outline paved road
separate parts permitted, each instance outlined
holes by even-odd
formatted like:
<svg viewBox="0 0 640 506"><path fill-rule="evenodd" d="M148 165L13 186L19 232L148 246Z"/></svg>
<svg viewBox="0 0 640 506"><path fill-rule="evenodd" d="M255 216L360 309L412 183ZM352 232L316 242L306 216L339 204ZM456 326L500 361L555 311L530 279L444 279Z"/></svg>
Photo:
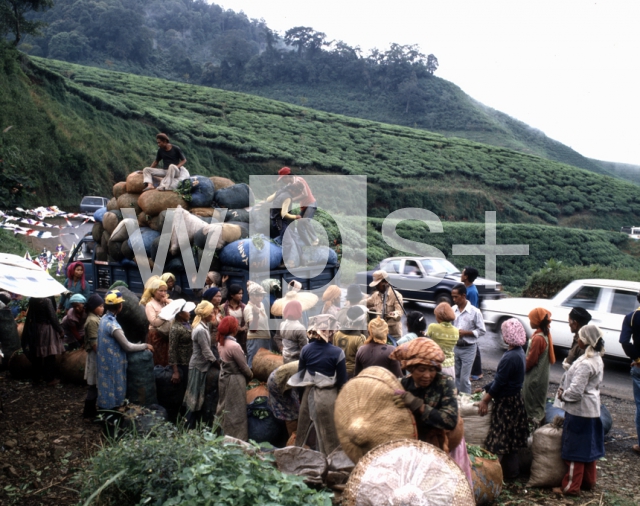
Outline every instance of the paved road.
<svg viewBox="0 0 640 506"><path fill-rule="evenodd" d="M628 364L605 359L605 370L604 379L601 389L602 394L627 400L633 400L633 391ZM504 351L496 334L488 331L480 342L480 347L482 358L483 369L487 370L495 370L500 359ZM562 360L566 357L566 351L558 350L556 363L551 368L550 382L559 383L564 371L561 365ZM435 319L433 314L433 310L424 305L421 304L409 307L406 307L407 311L415 310L419 310L426 316L428 323L434 323ZM553 327L551 331L553 335Z"/></svg>

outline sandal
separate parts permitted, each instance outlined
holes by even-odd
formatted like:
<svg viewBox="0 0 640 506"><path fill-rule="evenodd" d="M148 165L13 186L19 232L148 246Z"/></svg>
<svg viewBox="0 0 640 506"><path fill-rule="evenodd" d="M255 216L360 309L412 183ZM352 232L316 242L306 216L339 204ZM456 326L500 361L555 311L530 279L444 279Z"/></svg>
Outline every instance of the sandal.
<svg viewBox="0 0 640 506"><path fill-rule="evenodd" d="M632 449L634 453L640 454L640 445L636 444L637 445L633 445Z"/></svg>

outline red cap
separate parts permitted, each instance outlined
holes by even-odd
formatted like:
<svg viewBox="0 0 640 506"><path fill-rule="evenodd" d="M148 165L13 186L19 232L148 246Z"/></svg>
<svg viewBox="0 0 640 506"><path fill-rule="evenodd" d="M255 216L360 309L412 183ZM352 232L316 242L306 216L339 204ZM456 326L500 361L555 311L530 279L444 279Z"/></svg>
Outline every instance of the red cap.
<svg viewBox="0 0 640 506"><path fill-rule="evenodd" d="M283 177L291 175L291 169L288 167L283 167L278 171L278 175L281 176L278 178L278 182Z"/></svg>

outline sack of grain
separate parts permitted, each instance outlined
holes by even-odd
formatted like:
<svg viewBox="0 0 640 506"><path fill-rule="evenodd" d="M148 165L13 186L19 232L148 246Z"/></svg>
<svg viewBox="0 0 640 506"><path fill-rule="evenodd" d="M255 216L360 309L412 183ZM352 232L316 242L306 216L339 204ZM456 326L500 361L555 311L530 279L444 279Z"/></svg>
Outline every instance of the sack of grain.
<svg viewBox="0 0 640 506"><path fill-rule="evenodd" d="M95 242L99 244L101 241L102 233L105 231L101 222L96 221L93 226L92 229L92 237Z"/></svg>
<svg viewBox="0 0 640 506"><path fill-rule="evenodd" d="M215 234L219 233L217 243L215 243L215 249L221 249L231 242L238 240L243 236L243 231L240 226L228 223L213 223L204 226L194 234L193 243L196 246L202 249L206 246L208 234Z"/></svg>
<svg viewBox="0 0 640 506"><path fill-rule="evenodd" d="M160 232L162 231L162 226L164 222L164 218L166 215L166 211L163 211L160 215L156 216L150 217L148 221L149 225L148 226L153 230ZM162 218L162 225L161 223L160 221Z"/></svg>
<svg viewBox="0 0 640 506"><path fill-rule="evenodd" d="M190 205L194 207L201 208L211 207L213 200L215 189L213 182L209 178L197 175L190 178L191 184L191 200Z"/></svg>
<svg viewBox="0 0 640 506"><path fill-rule="evenodd" d="M213 183L215 191L235 185L235 183L231 180L227 178L214 176L213 177L209 177L209 180Z"/></svg>
<svg viewBox="0 0 640 506"><path fill-rule="evenodd" d="M137 194L141 194L146 186L143 179L144 177L142 171L137 171L132 173L127 176L125 185L127 193Z"/></svg>
<svg viewBox="0 0 640 506"><path fill-rule="evenodd" d="M173 191L165 191L151 190L141 194L138 200L138 204L143 211L151 217L159 215L163 211L181 206L184 208L188 208L187 202L177 193Z"/></svg>
<svg viewBox="0 0 640 506"><path fill-rule="evenodd" d="M214 203L216 207L231 209L237 209L249 207L254 204L255 198L251 189L246 183L240 183L216 191L214 195Z"/></svg>
<svg viewBox="0 0 640 506"><path fill-rule="evenodd" d="M140 227L147 227L147 229L149 225L149 221L150 217L143 212L142 212L137 216L137 220Z"/></svg>
<svg viewBox="0 0 640 506"><path fill-rule="evenodd" d="M110 241L116 241L121 242L127 240L129 237L129 232L127 226L128 223L130 227L138 227L137 221L130 218L121 220L113 231L110 236Z"/></svg>
<svg viewBox="0 0 640 506"><path fill-rule="evenodd" d="M375 506L390 505L438 505L475 506L474 496L465 475L455 462L442 450L421 441L399 440L383 444L370 451L358 462L352 472L342 497L342 504L346 506L367 505Z"/></svg>
<svg viewBox="0 0 640 506"><path fill-rule="evenodd" d="M108 211L112 211L118 209L119 209L118 203L117 202L117 198L113 197L115 198L110 199L108 203L107 204L106 208Z"/></svg>
<svg viewBox="0 0 640 506"><path fill-rule="evenodd" d="M110 239L110 235L108 232L104 231L103 232L101 239L100 244L105 251L105 253L108 249L108 244Z"/></svg>
<svg viewBox="0 0 640 506"><path fill-rule="evenodd" d="M277 447L285 447L288 435L284 421L277 419L268 405L267 397L258 397L247 406L248 438L258 443L269 443Z"/></svg>
<svg viewBox="0 0 640 506"><path fill-rule="evenodd" d="M130 260L134 260L135 256L135 254L133 250L129 244L129 240L122 242L121 248L121 252L124 258Z"/></svg>
<svg viewBox="0 0 640 506"><path fill-rule="evenodd" d="M125 258L121 251L123 242L119 241L110 240L108 244L108 255L116 262L120 262Z"/></svg>
<svg viewBox="0 0 640 506"><path fill-rule="evenodd" d="M532 446L533 460L531 468L531 472L527 487L553 487L560 486L563 478L567 471L567 467L561 457L562 439L562 424L559 418L558 422L542 426L533 433L533 441Z"/></svg>
<svg viewBox="0 0 640 506"><path fill-rule="evenodd" d="M477 505L492 504L497 500L502 490L503 478L502 466L496 456L489 454L490 458L485 458L477 456L470 456L472 476L475 500Z"/></svg>
<svg viewBox="0 0 640 506"><path fill-rule="evenodd" d="M124 300L122 309L116 318L128 340L133 343L145 342L149 325L144 306L139 305L140 300L134 293L125 286L120 285L116 287L121 293Z"/></svg>
<svg viewBox="0 0 640 506"><path fill-rule="evenodd" d="M142 242L146 255L151 258L156 258L152 255L153 249L153 243L156 239L160 237L161 233L153 230L147 227L141 227L140 230ZM135 252L134 245L131 237L127 241L129 247Z"/></svg>
<svg viewBox="0 0 640 506"><path fill-rule="evenodd" d="M544 424L553 423L554 418L557 416L564 418L566 412L560 408L554 406L553 401L548 400L545 407L545 415ZM608 409L604 404L600 404L600 417L603 427L605 436L608 434L612 427L613 421L611 414Z"/></svg>
<svg viewBox="0 0 640 506"><path fill-rule="evenodd" d="M134 209L136 217L142 210L138 202L140 195L136 194L128 193L124 193L117 199L118 209Z"/></svg>
<svg viewBox="0 0 640 506"><path fill-rule="evenodd" d="M225 218L224 222L235 222L250 223L250 214L248 210L244 209L228 209Z"/></svg>
<svg viewBox="0 0 640 506"><path fill-rule="evenodd" d="M149 351L127 353L127 387L126 398L132 403L142 406L146 406L158 403L156 390L154 369L153 354Z"/></svg>
<svg viewBox="0 0 640 506"><path fill-rule="evenodd" d="M105 231L111 234L113 233L119 223L122 221L123 217L121 211L117 210L113 210L115 211L110 211L106 212L103 216L102 225Z"/></svg>
<svg viewBox="0 0 640 506"><path fill-rule="evenodd" d="M299 476L303 477L305 482L309 485L322 485L328 468L327 459L322 453L301 447L292 446L288 446L284 448L275 450L273 454L276 461L276 466L282 473Z"/></svg>
<svg viewBox="0 0 640 506"><path fill-rule="evenodd" d="M402 386L397 378L385 368L375 366L367 368L344 385L336 400L334 414L336 431L343 450L355 464L369 451L379 445L397 439L414 439L418 437L414 418L409 409L397 407L394 402L394 390L402 390Z"/></svg>
<svg viewBox="0 0 640 506"><path fill-rule="evenodd" d="M214 214L214 208L208 207L195 207L191 206L189 210L191 214L193 214L199 217L212 217Z"/></svg>
<svg viewBox="0 0 640 506"><path fill-rule="evenodd" d="M269 397L269 392L265 384L259 384L259 385L246 391L246 404L250 404L258 397Z"/></svg>
<svg viewBox="0 0 640 506"><path fill-rule="evenodd" d="M112 193L114 198L116 199L121 195L127 192L126 186L126 182L118 182L113 186Z"/></svg>
<svg viewBox="0 0 640 506"><path fill-rule="evenodd" d="M186 233L190 244L193 244L194 236L197 231L203 228L207 225L204 221L188 212L181 206L177 206L174 212L172 234L171 232L170 251L172 255L178 255L180 248L178 237L179 233Z"/></svg>
<svg viewBox="0 0 640 506"><path fill-rule="evenodd" d="M87 351L83 348L63 353L61 359L58 365L58 369L62 380L68 382L82 385L85 384L85 368L87 356Z"/></svg>
<svg viewBox="0 0 640 506"><path fill-rule="evenodd" d="M242 269L270 270L274 270L278 268L282 261L282 248L276 244L272 243L264 235L254 237L232 242L224 247L221 251L219 256L223 265Z"/></svg>
<svg viewBox="0 0 640 506"><path fill-rule="evenodd" d="M32 374L32 365L26 354L20 349L16 349L7 359L7 355L5 355L4 363L8 363L8 370L12 379L23 380L30 378Z"/></svg>
<svg viewBox="0 0 640 506"><path fill-rule="evenodd" d="M254 378L262 382L266 382L268 380L269 376L274 370L283 365L283 359L282 355L275 354L261 347L253 358L252 367Z"/></svg>
<svg viewBox="0 0 640 506"><path fill-rule="evenodd" d="M459 393L458 398L459 413L464 421L464 436L467 444L484 447L487 436L490 428L491 416L493 408L493 400L489 403L487 415L483 416L478 415L477 401L473 401L471 395L463 393Z"/></svg>
<svg viewBox="0 0 640 506"><path fill-rule="evenodd" d="M107 252L105 248L101 246L96 246L95 253L95 259L98 261L107 261L108 256Z"/></svg>

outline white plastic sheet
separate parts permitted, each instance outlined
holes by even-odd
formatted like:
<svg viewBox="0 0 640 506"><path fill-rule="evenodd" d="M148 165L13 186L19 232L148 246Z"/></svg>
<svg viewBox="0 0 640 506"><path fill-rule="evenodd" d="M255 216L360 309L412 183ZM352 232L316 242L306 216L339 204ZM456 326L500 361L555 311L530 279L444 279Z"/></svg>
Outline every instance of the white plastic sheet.
<svg viewBox="0 0 640 506"><path fill-rule="evenodd" d="M5 253L0 253L0 288L18 294L29 297L45 297L58 295L68 290L40 267L25 259L19 256Z"/></svg>

